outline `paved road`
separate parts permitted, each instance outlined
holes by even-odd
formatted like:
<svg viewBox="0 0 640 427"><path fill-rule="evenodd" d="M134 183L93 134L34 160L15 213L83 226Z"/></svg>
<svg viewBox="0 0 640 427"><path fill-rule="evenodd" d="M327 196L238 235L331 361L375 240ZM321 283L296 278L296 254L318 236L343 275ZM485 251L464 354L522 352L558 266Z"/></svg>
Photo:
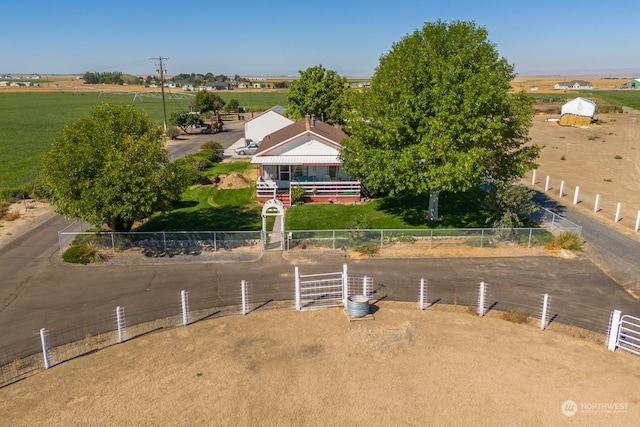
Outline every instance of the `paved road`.
<svg viewBox="0 0 640 427"><path fill-rule="evenodd" d="M586 243L586 248L589 258L622 286L640 298L640 239L632 238L605 224L599 219L585 213L580 209L570 206L561 205L541 192L537 192L535 199L538 203L559 214L571 221L582 226L582 235Z"/></svg>
<svg viewBox="0 0 640 427"><path fill-rule="evenodd" d="M244 137L244 121L229 121L225 122L224 131L216 134L198 134L183 136L177 141L172 141L166 146L169 153L169 159L174 160L192 153L197 152L204 143L210 141L215 141L221 144L224 149L228 149L240 139Z"/></svg>
<svg viewBox="0 0 640 427"><path fill-rule="evenodd" d="M282 257L280 252L265 253L260 260L248 262L173 263L118 266L112 265L68 266L59 261L57 233L69 223L57 214L43 218L30 230L0 249L0 357L3 350L27 341L38 348L37 333L43 327L52 330L67 330L69 325L87 324L112 329L115 306L125 306L129 320L149 320L177 312L179 291L189 290L191 307L213 307L239 303L239 284L242 279L250 282L253 301L293 300L293 264ZM621 240L600 224L581 217L571 209L564 209L568 217L584 226L584 235L593 251L604 258L609 276L584 256L569 261L550 257L502 258L371 260L346 260L351 276L371 276L376 284L375 298L418 302L418 281L423 277L429 281L428 302L474 305L477 297L477 284L481 281L489 282L489 303L499 310L523 305L530 314L537 315L542 292L551 294L553 314L558 322L569 323L600 331L605 331L611 309L620 309L629 314L640 316L640 305L610 277L623 277L626 270L632 278L637 272L634 254L639 254L637 243ZM316 258L300 265L303 274L340 270L343 261ZM240 131L219 134L230 147L241 135Z"/></svg>

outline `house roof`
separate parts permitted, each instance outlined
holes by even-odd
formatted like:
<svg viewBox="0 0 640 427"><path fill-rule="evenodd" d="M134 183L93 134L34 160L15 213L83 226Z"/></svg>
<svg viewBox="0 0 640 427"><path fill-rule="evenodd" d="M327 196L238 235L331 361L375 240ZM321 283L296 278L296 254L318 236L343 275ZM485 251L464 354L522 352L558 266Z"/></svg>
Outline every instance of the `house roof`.
<svg viewBox="0 0 640 427"><path fill-rule="evenodd" d="M255 154L259 155L267 152L274 147L292 139L308 135L315 135L327 141L332 142L337 145L347 136L342 130L315 119L315 124L308 116L292 124L270 134L264 137L260 146Z"/></svg>

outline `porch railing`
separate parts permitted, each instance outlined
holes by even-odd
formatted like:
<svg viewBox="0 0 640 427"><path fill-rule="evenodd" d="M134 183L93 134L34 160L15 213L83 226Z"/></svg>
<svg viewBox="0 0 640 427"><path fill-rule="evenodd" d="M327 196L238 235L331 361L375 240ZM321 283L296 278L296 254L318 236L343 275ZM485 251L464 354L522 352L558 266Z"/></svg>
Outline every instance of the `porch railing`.
<svg viewBox="0 0 640 427"><path fill-rule="evenodd" d="M360 196L361 184L359 181L319 181L315 182L290 182L290 189L297 187L301 187L305 189L305 197L322 196L330 197L339 196Z"/></svg>

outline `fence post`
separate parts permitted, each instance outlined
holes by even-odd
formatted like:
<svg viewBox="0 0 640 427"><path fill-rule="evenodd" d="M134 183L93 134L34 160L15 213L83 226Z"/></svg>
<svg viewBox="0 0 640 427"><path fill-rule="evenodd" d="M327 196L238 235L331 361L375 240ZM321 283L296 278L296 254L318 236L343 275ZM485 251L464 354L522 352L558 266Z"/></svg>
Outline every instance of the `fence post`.
<svg viewBox="0 0 640 427"><path fill-rule="evenodd" d="M242 279L241 284L241 288L242 308L242 314L246 315L248 313L247 304L247 302L246 281Z"/></svg>
<svg viewBox="0 0 640 427"><path fill-rule="evenodd" d="M596 213L598 212L598 208L600 196L601 195L597 194L595 200L594 213Z"/></svg>
<svg viewBox="0 0 640 427"><path fill-rule="evenodd" d="M427 281L423 278L420 279L419 298L419 309L424 311L426 303L428 301L427 292Z"/></svg>
<svg viewBox="0 0 640 427"><path fill-rule="evenodd" d="M295 283L295 306L296 310L300 311L301 309L301 293L300 286L299 267L297 266L294 267Z"/></svg>
<svg viewBox="0 0 640 427"><path fill-rule="evenodd" d="M181 293L181 297L182 319L182 323L184 326L188 325L189 321L188 316L188 293L186 290L182 290Z"/></svg>
<svg viewBox="0 0 640 427"><path fill-rule="evenodd" d="M619 202L618 201L616 209L615 222L618 223L619 221L621 207L621 203Z"/></svg>
<svg viewBox="0 0 640 427"><path fill-rule="evenodd" d="M635 230L637 233L640 229L640 210L638 210L635 226Z"/></svg>
<svg viewBox="0 0 640 427"><path fill-rule="evenodd" d="M384 231L382 228L380 231L380 249L382 250L384 246Z"/></svg>
<svg viewBox="0 0 640 427"><path fill-rule="evenodd" d="M336 249L336 245L335 230L332 230L332 248L335 249Z"/></svg>
<svg viewBox="0 0 640 427"><path fill-rule="evenodd" d="M545 187L545 192L548 191L550 182L550 176L546 176Z"/></svg>
<svg viewBox="0 0 640 427"><path fill-rule="evenodd" d="M573 202L574 205L578 203L579 199L579 191L580 187L576 185L575 190Z"/></svg>
<svg viewBox="0 0 640 427"><path fill-rule="evenodd" d="M112 249L115 253L115 245L114 232L110 232L111 236Z"/></svg>
<svg viewBox="0 0 640 427"><path fill-rule="evenodd" d="M528 247L526 248L530 249L531 248L532 234L533 230L532 228L528 229L530 230L529 232Z"/></svg>
<svg viewBox="0 0 640 427"><path fill-rule="evenodd" d="M163 245L165 253L167 251L166 234L163 230L162 234L163 238Z"/></svg>
<svg viewBox="0 0 640 427"><path fill-rule="evenodd" d="M559 197L563 197L564 193L564 186L565 182L563 181L561 181L559 193Z"/></svg>
<svg viewBox="0 0 640 427"><path fill-rule="evenodd" d="M343 304L346 308L347 303L347 299L349 295L348 286L348 281L347 264L343 264L342 280L343 294Z"/></svg>
<svg viewBox="0 0 640 427"><path fill-rule="evenodd" d="M44 364L47 369L50 367L49 349L48 336L48 332L45 328L41 328L40 333L42 350L43 352Z"/></svg>
<svg viewBox="0 0 640 427"><path fill-rule="evenodd" d="M365 274L365 276L363 276L362 287L362 295L364 296L368 296L367 287L368 282L368 278Z"/></svg>
<svg viewBox="0 0 640 427"><path fill-rule="evenodd" d="M550 298L548 294L545 293L543 296L542 311L540 323L540 329L544 331L546 329L549 309Z"/></svg>
<svg viewBox="0 0 640 427"><path fill-rule="evenodd" d="M479 286L478 307L477 314L480 316L484 316L485 312L485 308L486 288L486 284L485 282L481 282Z"/></svg>
<svg viewBox="0 0 640 427"><path fill-rule="evenodd" d="M484 228L482 228L481 233L481 238L480 247L483 248L484 234Z"/></svg>
<svg viewBox="0 0 640 427"><path fill-rule="evenodd" d="M430 245L429 249L432 249L433 239L433 229L431 229L430 232Z"/></svg>
<svg viewBox="0 0 640 427"><path fill-rule="evenodd" d="M120 343L124 341L124 334L126 325L125 321L124 308L125 307L117 306L116 311L116 317L118 333L118 343Z"/></svg>
<svg viewBox="0 0 640 427"><path fill-rule="evenodd" d="M214 252L217 252L217 232L214 231L214 237L213 235L214 243Z"/></svg>
<svg viewBox="0 0 640 427"><path fill-rule="evenodd" d="M620 325L621 315L621 310L614 310L612 313L610 322L609 333L607 344L608 346L608 350L613 351L616 349L619 336Z"/></svg>
<svg viewBox="0 0 640 427"><path fill-rule="evenodd" d="M531 181L532 186L535 185L536 181L536 174L537 170L535 169L533 169L532 174L532 183Z"/></svg>

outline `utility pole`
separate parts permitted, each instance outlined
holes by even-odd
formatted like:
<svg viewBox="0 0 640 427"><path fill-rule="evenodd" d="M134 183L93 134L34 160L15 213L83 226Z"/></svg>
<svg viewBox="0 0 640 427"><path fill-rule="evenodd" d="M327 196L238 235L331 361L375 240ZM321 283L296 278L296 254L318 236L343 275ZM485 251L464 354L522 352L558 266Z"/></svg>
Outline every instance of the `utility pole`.
<svg viewBox="0 0 640 427"><path fill-rule="evenodd" d="M165 102L164 83L164 75L166 71L163 66L163 60L169 60L168 56L164 58L160 56L151 59L157 60L159 63L158 69L156 71L160 73L161 87L161 92L163 111L163 116L164 120L163 125L165 135L167 131L167 123L166 106Z"/></svg>

